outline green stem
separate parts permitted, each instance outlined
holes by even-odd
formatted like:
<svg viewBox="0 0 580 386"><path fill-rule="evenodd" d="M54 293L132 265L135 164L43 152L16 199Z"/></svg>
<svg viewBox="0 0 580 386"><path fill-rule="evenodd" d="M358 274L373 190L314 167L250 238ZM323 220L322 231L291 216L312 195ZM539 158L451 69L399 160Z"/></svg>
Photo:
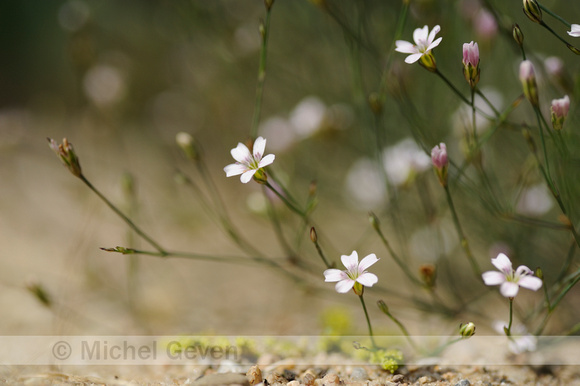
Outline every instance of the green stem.
<svg viewBox="0 0 580 386"><path fill-rule="evenodd" d="M270 23L271 7L267 7L266 17L261 30L262 36L262 40L258 73L254 110L251 129L251 137L256 138L260 119L263 95L263 92L266 75L267 49L268 37L269 39Z"/></svg>
<svg viewBox="0 0 580 386"><path fill-rule="evenodd" d="M267 181L263 184L268 188L279 198L281 199L288 208L297 214L301 217L306 218L307 216L305 213L289 200L286 196L281 193L276 189Z"/></svg>
<svg viewBox="0 0 580 386"><path fill-rule="evenodd" d="M365 316L369 332L369 334L373 347L373 348L377 348L377 346L375 342L371 324L370 320L364 300L363 295L362 293L360 296L359 294L359 298L361 302Z"/></svg>
<svg viewBox="0 0 580 386"><path fill-rule="evenodd" d="M416 350L417 350L417 346L416 344L410 335L408 331L404 325L395 317L389 312L384 313L397 325L408 341L412 347Z"/></svg>
<svg viewBox="0 0 580 386"><path fill-rule="evenodd" d="M540 24L542 26L546 29L553 35L567 46L567 48L571 50L574 54L580 55L580 50L579 50L574 46L570 44L543 21L541 21Z"/></svg>
<svg viewBox="0 0 580 386"><path fill-rule="evenodd" d="M512 336L511 335L511 330L513 319L513 302L514 298L510 297L509 300L509 320L507 328L505 332L508 337Z"/></svg>
<svg viewBox="0 0 580 386"><path fill-rule="evenodd" d="M449 207L451 211L454 224L457 232L460 238L460 242L475 275L477 277L481 280L481 271L477 263L474 258L470 248L466 237L461 226L447 183L444 187Z"/></svg>
<svg viewBox="0 0 580 386"><path fill-rule="evenodd" d="M79 177L100 199L122 219L123 219L128 226L132 229L141 237L157 250L161 255L166 255L167 253L164 249L138 227L99 191L95 188L85 176L81 174Z"/></svg>
<svg viewBox="0 0 580 386"><path fill-rule="evenodd" d="M469 106L472 106L472 103L453 85L449 79L445 76L437 69L433 72L440 77L451 89L461 100ZM494 120L494 118L481 110L481 109L474 107L478 113L479 113L487 119L490 120Z"/></svg>
<svg viewBox="0 0 580 386"><path fill-rule="evenodd" d="M561 22L562 23L566 26L566 27L571 28L571 24L564 19L558 15L554 13L549 9L544 6L538 2L538 5L542 10Z"/></svg>

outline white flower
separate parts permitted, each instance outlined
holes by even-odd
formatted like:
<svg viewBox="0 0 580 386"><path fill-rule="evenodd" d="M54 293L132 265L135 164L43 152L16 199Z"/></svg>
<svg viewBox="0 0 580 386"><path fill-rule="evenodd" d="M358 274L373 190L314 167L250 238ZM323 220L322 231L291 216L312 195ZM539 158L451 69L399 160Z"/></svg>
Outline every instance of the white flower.
<svg viewBox="0 0 580 386"><path fill-rule="evenodd" d="M337 269L328 269L324 271L325 282L337 282L335 288L338 293L346 293L354 287L356 282L357 282L364 286L370 287L379 281L376 275L366 271L368 268L379 260L374 253L367 256L359 263L357 251L353 251L351 255L342 255L341 260L343 264L347 269L344 271Z"/></svg>
<svg viewBox="0 0 580 386"><path fill-rule="evenodd" d="M241 143L238 143L237 147L231 150L231 156L238 162L228 165L224 169L227 177L235 176L241 174L241 183L248 183L257 171L262 168L273 163L275 155L271 154L263 156L265 149L266 141L263 137L258 137L253 144L253 153L249 150L247 146Z"/></svg>
<svg viewBox="0 0 580 386"><path fill-rule="evenodd" d="M571 27L571 31L566 32L571 36L574 37L580 37L580 25L578 24L572 24Z"/></svg>
<svg viewBox="0 0 580 386"><path fill-rule="evenodd" d="M515 324L511 330L511 334L510 338L508 342L508 347L511 352L517 355L526 352L534 352L537 348L537 338L529 333L524 325L519 324ZM494 330L501 334L505 334L504 328L508 324L504 321L498 321L493 321L492 326Z"/></svg>
<svg viewBox="0 0 580 386"><path fill-rule="evenodd" d="M516 296L520 286L535 291L542 287L542 281L540 278L533 276L533 272L526 266L520 265L514 273L510 259L505 254L501 253L494 259L491 259L492 263L500 272L490 271L481 274L485 284L489 286L494 285L501 285L500 292L504 297L512 298Z"/></svg>
<svg viewBox="0 0 580 386"><path fill-rule="evenodd" d="M436 25L430 33L426 24L424 27L415 29L413 34L414 44L407 41L399 40L396 41L396 51L403 53L411 54L405 60L405 62L410 64L418 61L424 54L428 54L432 49L439 45L442 39L441 37L435 40L434 39L436 35L440 30L440 26Z"/></svg>

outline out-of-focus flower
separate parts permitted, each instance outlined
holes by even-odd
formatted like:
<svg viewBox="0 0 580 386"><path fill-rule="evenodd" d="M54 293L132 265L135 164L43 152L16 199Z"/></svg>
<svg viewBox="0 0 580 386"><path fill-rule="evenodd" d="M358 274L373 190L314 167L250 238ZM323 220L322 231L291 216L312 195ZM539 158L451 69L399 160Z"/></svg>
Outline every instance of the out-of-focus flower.
<svg viewBox="0 0 580 386"><path fill-rule="evenodd" d="M430 33L427 24L424 27L415 29L413 36L414 44L407 41L399 40L396 41L396 51L403 53L410 54L405 60L405 62L411 64L421 60L421 62L429 71L435 71L436 69L435 59L431 53L431 50L438 46L442 40L442 37L435 39L435 37L440 30L440 26L436 25Z"/></svg>
<svg viewBox="0 0 580 386"><path fill-rule="evenodd" d="M309 137L321 128L326 114L327 106L317 97L313 96L309 96L299 102L290 114L289 121L291 123L299 137L304 138Z"/></svg>
<svg viewBox="0 0 580 386"><path fill-rule="evenodd" d="M391 183L396 186L402 186L413 180L417 174L428 169L431 161L428 155L418 146L412 138L407 138L394 145L384 149L382 154L383 160L383 165L388 178Z"/></svg>
<svg viewBox="0 0 580 386"><path fill-rule="evenodd" d="M516 210L518 213L535 216L543 215L551 209L553 205L552 196L544 184L538 184L525 189L522 193L516 205Z"/></svg>
<svg viewBox="0 0 580 386"><path fill-rule="evenodd" d="M505 254L501 253L494 259L491 259L492 263L499 271L489 271L481 274L485 284L489 286L496 285L500 285L500 292L504 297L511 298L515 297L519 291L519 287L530 289L535 291L542 287L542 280L537 277L533 276L533 272L526 266L522 265L517 268L514 273L510 259Z"/></svg>
<svg viewBox="0 0 580 386"><path fill-rule="evenodd" d="M580 37L580 25L578 24L572 24L571 26L571 30L566 32L571 36L574 37Z"/></svg>
<svg viewBox="0 0 580 386"><path fill-rule="evenodd" d="M353 251L350 255L342 255L341 260L346 269L344 271L336 269L328 269L324 271L325 282L337 282L335 288L338 293L346 293L352 289L357 295L361 296L363 292L363 286L371 287L378 282L377 276L367 271L367 269L379 260L375 254L370 254L364 258L359 263L357 251Z"/></svg>
<svg viewBox="0 0 580 386"><path fill-rule="evenodd" d="M376 163L366 158L363 158L356 161L349 169L345 182L345 192L348 193L349 199L356 207L366 210L375 210L381 208L386 202L387 189L384 174Z"/></svg>
<svg viewBox="0 0 580 386"><path fill-rule="evenodd" d="M537 338L529 333L524 325L520 324L517 324L511 328L511 334L510 338L508 342L508 347L511 352L517 355L526 352L532 352L536 350L537 346ZM505 333L504 329L508 324L504 321L498 320L493 322L492 326L494 330L501 334Z"/></svg>
<svg viewBox="0 0 580 386"><path fill-rule="evenodd" d="M564 63L562 59L558 57L554 56L550 56L544 60L544 67L546 71L546 72L549 76L556 77L561 76L564 70Z"/></svg>
<svg viewBox="0 0 580 386"><path fill-rule="evenodd" d="M535 73L534 67L531 61L527 60L521 61L519 72L519 77L522 84L524 93L526 97L532 105L537 107L539 103L538 98L538 91Z"/></svg>
<svg viewBox="0 0 580 386"><path fill-rule="evenodd" d="M77 177L81 177L82 173L80 163L71 143L68 142L66 138L63 139L63 143L59 145L54 139L48 138L49 145L61 160L64 166L67 167L72 174Z"/></svg>
<svg viewBox="0 0 580 386"><path fill-rule="evenodd" d="M181 148L186 156L191 159L199 159L199 152L196 148L195 139L188 133L184 132L180 132L176 134L176 141L177 145Z"/></svg>
<svg viewBox="0 0 580 386"><path fill-rule="evenodd" d="M92 100L96 105L103 106L107 106L119 102L125 96L126 88L126 80L123 74L117 67L106 64L99 64L89 69L86 74L83 80L84 91L88 98Z"/></svg>
<svg viewBox="0 0 580 386"><path fill-rule="evenodd" d="M493 14L484 8L481 8L475 16L473 21L475 30L478 36L482 39L488 41L492 39L497 35L498 29L498 25L496 20Z"/></svg>
<svg viewBox="0 0 580 386"><path fill-rule="evenodd" d="M464 68L463 69L464 76L466 80L469 84L471 88L475 87L479 81L480 75L480 70L479 63L480 61L478 44L473 42L463 44L463 60L462 60Z"/></svg>
<svg viewBox="0 0 580 386"><path fill-rule="evenodd" d="M268 142L270 150L277 152L282 152L292 147L297 142L297 135L294 127L288 120L280 116L273 116L263 121L259 128L259 133L263 136L269 138Z"/></svg>
<svg viewBox="0 0 580 386"><path fill-rule="evenodd" d="M271 154L264 156L266 141L263 137L259 137L254 141L252 153L245 144L238 143L237 147L231 150L231 156L238 162L228 165L224 169L227 177L233 176L241 174L241 183L248 183L256 173L259 173L255 176L261 180L265 180L266 176L261 169L273 163L276 155Z"/></svg>
<svg viewBox="0 0 580 386"><path fill-rule="evenodd" d="M441 143L433 148L431 152L431 157L434 168L435 171L442 186L446 186L447 182L448 158L446 147L445 143Z"/></svg>
<svg viewBox="0 0 580 386"><path fill-rule="evenodd" d="M470 323L462 324L460 326L460 335L465 338L469 338L475 334L476 327L474 323L472 322L468 322Z"/></svg>
<svg viewBox="0 0 580 386"><path fill-rule="evenodd" d="M556 99L552 100L551 105L551 117L553 128L556 130L561 130L569 111L570 101L568 95L567 95L560 99Z"/></svg>
<svg viewBox="0 0 580 386"><path fill-rule="evenodd" d="M458 108L453 114L452 119L454 133L458 135L459 138L464 138L466 132L473 132L472 110L471 106L462 104ZM492 87L484 87L480 88L482 93L485 97L497 110L502 111L504 104L504 97L500 91ZM477 109L488 115L494 115L494 111L480 95L475 94L475 105ZM476 114L475 120L476 130L479 133L483 132L491 125L490 121L480 114Z"/></svg>

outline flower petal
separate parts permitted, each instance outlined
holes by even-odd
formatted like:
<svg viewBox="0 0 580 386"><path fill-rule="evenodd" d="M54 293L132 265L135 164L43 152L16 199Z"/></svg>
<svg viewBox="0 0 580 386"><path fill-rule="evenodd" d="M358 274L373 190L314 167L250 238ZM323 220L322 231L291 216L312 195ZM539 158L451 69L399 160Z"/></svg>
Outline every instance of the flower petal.
<svg viewBox="0 0 580 386"><path fill-rule="evenodd" d="M489 271L482 274L482 278L483 278L485 284L489 286L502 284L502 283L506 281L506 279L505 275L500 272L494 271Z"/></svg>
<svg viewBox="0 0 580 386"><path fill-rule="evenodd" d="M365 272L356 279L356 281L365 286L370 287L378 282L378 277L374 274L367 272Z"/></svg>
<svg viewBox="0 0 580 386"><path fill-rule="evenodd" d="M245 171L243 174L242 174L240 179L242 183L248 183L252 178L256 172L258 170L253 169Z"/></svg>
<svg viewBox="0 0 580 386"><path fill-rule="evenodd" d="M420 59L423 54L421 53L416 53L418 54L413 54L405 58L405 62L409 64L415 63L416 62Z"/></svg>
<svg viewBox="0 0 580 386"><path fill-rule="evenodd" d="M369 254L369 255L362 259L358 266L359 271L362 272L366 271L369 267L376 263L379 260L374 253L373 254Z"/></svg>
<svg viewBox="0 0 580 386"><path fill-rule="evenodd" d="M568 34L573 37L580 37L580 25L576 24L572 24L571 27L571 31L567 31Z"/></svg>
<svg viewBox="0 0 580 386"><path fill-rule="evenodd" d="M533 276L524 276L519 279L518 284L521 287L536 291L540 288L542 287L542 281L540 278Z"/></svg>
<svg viewBox="0 0 580 386"><path fill-rule="evenodd" d="M396 41L396 46L395 51L403 53L411 54L418 53L418 51L415 45L407 41L399 40Z"/></svg>
<svg viewBox="0 0 580 386"><path fill-rule="evenodd" d="M328 269L323 272L323 273L325 277L325 282L336 282L342 280L348 279L348 277L345 272L337 269Z"/></svg>
<svg viewBox="0 0 580 386"><path fill-rule="evenodd" d="M429 34L427 41L430 47L433 42L434 44L433 40L434 40L436 35L440 32L440 28L441 29L439 25L436 25ZM442 38L439 38L437 44L435 45L438 45Z"/></svg>
<svg viewBox="0 0 580 386"><path fill-rule="evenodd" d="M273 163L275 159L275 155L274 154L270 154L261 159L258 166L260 168L262 168L269 165Z"/></svg>
<svg viewBox="0 0 580 386"><path fill-rule="evenodd" d="M426 25L422 28L418 28L414 30L413 34L413 38L414 42L418 45L420 45L427 40L429 31L428 30L428 26Z"/></svg>
<svg viewBox="0 0 580 386"><path fill-rule="evenodd" d="M507 282L502 283L500 287L500 293L505 297L514 297L517 295L519 288L518 284L517 284L513 282L505 281Z"/></svg>
<svg viewBox="0 0 580 386"><path fill-rule="evenodd" d="M341 281L340 281L336 284L335 288L337 292L341 293L345 293L349 291L354 287L355 281L351 279L346 279Z"/></svg>
<svg viewBox="0 0 580 386"><path fill-rule="evenodd" d="M532 275L534 274L532 270L526 266L524 265L522 265L517 268L514 276L517 278L521 276L528 275Z"/></svg>
<svg viewBox="0 0 580 386"><path fill-rule="evenodd" d="M510 260L505 254L501 253L494 259L491 259L492 264L499 270L505 274L509 276L512 272L512 264Z"/></svg>
<svg viewBox="0 0 580 386"><path fill-rule="evenodd" d="M261 158L264 153L266 144L266 140L262 137L260 135L255 141L253 145L253 152L254 158L259 159Z"/></svg>
<svg viewBox="0 0 580 386"><path fill-rule="evenodd" d="M343 255L341 256L341 260L343 264L347 269L348 272L355 272L356 274L358 267L358 255L356 251L352 251L351 255Z"/></svg>
<svg viewBox="0 0 580 386"><path fill-rule="evenodd" d="M229 177L241 174L247 171L247 167L246 166L239 163L234 163L236 164L231 164L224 167L224 171L226 172L226 176Z"/></svg>
<svg viewBox="0 0 580 386"><path fill-rule="evenodd" d="M442 37L440 37L437 39L429 45L426 51L428 52L429 51L433 49L439 45L442 40Z"/></svg>
<svg viewBox="0 0 580 386"><path fill-rule="evenodd" d="M249 159L251 158L251 154L248 148L244 144L240 143L238 143L237 147L231 150L231 154L233 158L237 161L241 163L248 163Z"/></svg>

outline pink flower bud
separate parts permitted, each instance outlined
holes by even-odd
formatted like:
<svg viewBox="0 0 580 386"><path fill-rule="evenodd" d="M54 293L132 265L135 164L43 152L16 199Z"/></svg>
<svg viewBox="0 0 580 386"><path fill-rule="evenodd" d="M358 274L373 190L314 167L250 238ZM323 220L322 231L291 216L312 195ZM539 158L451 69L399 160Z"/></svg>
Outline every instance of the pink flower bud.
<svg viewBox="0 0 580 386"><path fill-rule="evenodd" d="M446 147L445 143L440 143L440 144L436 146L432 149L431 154L432 162L435 168L440 169L445 168L448 164L448 159Z"/></svg>
<svg viewBox="0 0 580 386"><path fill-rule="evenodd" d="M478 44L473 42L463 44L463 63L464 67L463 70L465 78L472 88L476 86L479 81L480 74L479 61L479 53Z"/></svg>
<svg viewBox="0 0 580 386"><path fill-rule="evenodd" d="M534 67L531 61L525 59L520 65L519 73L519 77L522 84L524 93L526 97L534 106L538 106L538 91L537 87Z"/></svg>
<svg viewBox="0 0 580 386"><path fill-rule="evenodd" d="M551 107L551 118L553 127L556 131L562 129L564 121L567 116L569 111L570 101L569 97L567 95L560 99L556 99L552 100Z"/></svg>

